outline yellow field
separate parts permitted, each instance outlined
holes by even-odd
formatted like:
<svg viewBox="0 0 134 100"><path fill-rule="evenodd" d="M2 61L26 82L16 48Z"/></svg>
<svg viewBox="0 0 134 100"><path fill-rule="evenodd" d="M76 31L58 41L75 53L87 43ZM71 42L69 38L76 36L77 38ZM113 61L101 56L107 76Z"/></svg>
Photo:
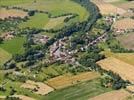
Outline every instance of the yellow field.
<svg viewBox="0 0 134 100"><path fill-rule="evenodd" d="M1 48L0 49L0 65L4 63L6 61L11 58L11 55L7 52Z"/></svg>
<svg viewBox="0 0 134 100"><path fill-rule="evenodd" d="M120 14L123 14L127 12L124 10L125 9L119 8L109 3L107 3L102 0L90 0L97 5L102 15L103 13L104 15L107 14L105 15L110 14L118 14L116 13Z"/></svg>
<svg viewBox="0 0 134 100"><path fill-rule="evenodd" d="M53 78L47 81L47 84L51 86L56 89L58 89L73 85L79 83L77 82L81 82L94 79L94 78L98 78L100 75L98 73L94 72L84 72L86 73L82 73L78 75L73 76L71 75L67 75L59 76L55 78Z"/></svg>
<svg viewBox="0 0 134 100"><path fill-rule="evenodd" d="M13 10L15 9L8 10L4 8L0 8L0 18L3 19L10 17L19 17L23 18L28 15L26 14L28 13L18 10Z"/></svg>
<svg viewBox="0 0 134 100"><path fill-rule="evenodd" d="M124 62L120 60L113 57L109 57L105 59L97 62L97 64L98 64L104 69L108 71L110 70L120 75L121 78L122 76L122 79L127 80L128 80L133 83L134 83L134 77L131 76L134 76L134 66Z"/></svg>
<svg viewBox="0 0 134 100"><path fill-rule="evenodd" d="M63 24L64 23L64 19L67 17L70 17L68 16L63 16L65 17L52 18L49 20L45 26L45 29L50 29L55 28L55 27Z"/></svg>
<svg viewBox="0 0 134 100"><path fill-rule="evenodd" d="M108 52L104 52L104 55L107 57L113 57L125 62L126 63L130 64L134 66L134 60L133 62L134 58L134 53L116 53Z"/></svg>
<svg viewBox="0 0 134 100"><path fill-rule="evenodd" d="M127 91L123 90L117 90L119 91L114 91L105 93L98 96L94 97L88 100L124 100L130 95Z"/></svg>

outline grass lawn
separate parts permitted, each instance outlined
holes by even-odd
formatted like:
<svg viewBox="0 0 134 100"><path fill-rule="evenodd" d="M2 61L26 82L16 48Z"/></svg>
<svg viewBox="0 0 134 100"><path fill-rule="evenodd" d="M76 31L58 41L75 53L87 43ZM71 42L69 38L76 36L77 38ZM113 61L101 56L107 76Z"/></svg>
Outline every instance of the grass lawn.
<svg viewBox="0 0 134 100"><path fill-rule="evenodd" d="M0 43L0 48L1 48L8 52L8 53L15 54L19 54L24 52L23 44L24 44L26 38L24 37L16 37L10 40L6 41L4 41L1 45Z"/></svg>
<svg viewBox="0 0 134 100"><path fill-rule="evenodd" d="M48 15L46 14L39 13L35 14L35 15L30 17L30 18L31 19L26 22L21 23L19 26L21 28L30 27L31 28L35 27L33 28L44 28L46 23L47 23L49 19L48 20Z"/></svg>
<svg viewBox="0 0 134 100"><path fill-rule="evenodd" d="M43 96L45 97L41 100L88 100L90 98L98 95L112 90L113 89L107 88L102 87L100 83L100 79L95 79L93 80L92 80L85 82L69 87L63 89L57 90L51 93L46 96Z"/></svg>
<svg viewBox="0 0 134 100"><path fill-rule="evenodd" d="M10 54L1 48L0 49L0 68L1 66L1 65L9 59L11 58L11 54Z"/></svg>

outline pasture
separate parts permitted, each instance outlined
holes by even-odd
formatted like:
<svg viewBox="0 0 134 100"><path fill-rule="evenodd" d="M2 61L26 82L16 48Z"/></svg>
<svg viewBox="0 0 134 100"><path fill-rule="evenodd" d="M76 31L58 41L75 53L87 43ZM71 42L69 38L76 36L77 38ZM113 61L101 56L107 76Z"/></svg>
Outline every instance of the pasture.
<svg viewBox="0 0 134 100"><path fill-rule="evenodd" d="M78 16L79 21L82 21L87 19L89 15L89 13L85 10L86 9L73 1L69 0L12 0L14 1L8 0L1 0L1 4L0 5L9 6L15 6L20 7L31 10L31 9L33 10L37 10L50 12L53 16L55 16L67 13L76 13L80 16Z"/></svg>
<svg viewBox="0 0 134 100"><path fill-rule="evenodd" d="M0 19L4 19L10 17L19 17L23 18L28 15L27 14L27 13L20 10L9 9L1 8L0 9Z"/></svg>
<svg viewBox="0 0 134 100"><path fill-rule="evenodd" d="M117 37L117 38L120 42L125 48L134 50L134 41L133 43L134 37L134 33L130 33L128 34L122 35Z"/></svg>
<svg viewBox="0 0 134 100"><path fill-rule="evenodd" d="M91 80L95 78L98 78L100 75L98 73L94 72L84 72L86 73L82 73L77 75L73 75L73 76L69 74L67 74L53 78L47 81L47 84L51 86L56 89L65 88L65 87L80 83L81 82Z"/></svg>
<svg viewBox="0 0 134 100"><path fill-rule="evenodd" d="M1 65L5 62L11 58L11 54L7 52L1 48L0 49L0 67L1 69Z"/></svg>
<svg viewBox="0 0 134 100"><path fill-rule="evenodd" d="M28 80L23 84L20 86L23 88L25 88L29 90L33 91L35 92L34 93L42 95L45 95L55 90L51 87L41 82L36 82ZM36 91L34 91L34 89L38 90Z"/></svg>
<svg viewBox="0 0 134 100"><path fill-rule="evenodd" d="M24 83L13 81L15 82L8 80L4 80L5 84L4 85L6 89L6 91L4 92L0 91L0 95L3 96L8 96L10 94L11 88L9 87L13 87L17 92L16 91L15 95L19 94L20 95L31 97L31 98L35 98L35 100L38 99L36 100L40 99L39 100L43 97L42 96L32 92L32 91L27 90L29 89L21 88L21 85Z"/></svg>
<svg viewBox="0 0 134 100"><path fill-rule="evenodd" d="M19 54L24 52L24 50L23 45L26 39L23 35L22 37L16 37L10 40L4 41L1 45L0 43L0 48L1 48L7 52L11 54Z"/></svg>
<svg viewBox="0 0 134 100"><path fill-rule="evenodd" d="M105 15L114 14L121 14L121 15L127 12L123 9L115 6L109 3L105 2L102 0L90 0L97 5L101 13L101 14Z"/></svg>
<svg viewBox="0 0 134 100"><path fill-rule="evenodd" d="M79 84L72 86L62 89L56 90L53 92L45 96L44 97L42 100L86 100L93 97L98 95L112 90L113 89L103 87L101 86L100 79L95 79L93 80L88 81L84 82L83 82Z"/></svg>
<svg viewBox="0 0 134 100"><path fill-rule="evenodd" d="M103 60L98 61L97 64L101 66L101 68L106 70L109 71L110 70L114 72L115 73L119 74L121 78L125 80L129 80L130 82L134 83L134 77L131 76L134 76L134 66L124 62L121 60L117 59L113 57L109 57Z"/></svg>
<svg viewBox="0 0 134 100"><path fill-rule="evenodd" d="M49 19L48 20L48 15L46 14L40 13L39 13L35 14L35 15L30 17L28 21L27 19L27 21L20 24L19 27L22 28L28 27L33 28L44 28L45 24L47 23Z"/></svg>
<svg viewBox="0 0 134 100"><path fill-rule="evenodd" d="M66 17L70 17L68 16L64 16L62 17L54 18L50 18L49 20L44 27L46 29L52 29L60 26L64 26L65 22L64 24L64 20Z"/></svg>
<svg viewBox="0 0 134 100"><path fill-rule="evenodd" d="M119 90L117 91L107 92L98 96L94 97L88 100L124 100L130 95L127 91L123 90Z"/></svg>

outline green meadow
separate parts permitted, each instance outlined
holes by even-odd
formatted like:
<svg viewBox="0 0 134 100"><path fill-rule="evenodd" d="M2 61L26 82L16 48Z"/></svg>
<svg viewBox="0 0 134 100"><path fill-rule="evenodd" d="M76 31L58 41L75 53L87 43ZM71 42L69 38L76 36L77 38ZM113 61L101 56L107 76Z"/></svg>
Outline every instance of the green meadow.
<svg viewBox="0 0 134 100"><path fill-rule="evenodd" d="M11 54L19 54L24 52L24 50L23 45L26 39L25 37L16 37L10 40L4 41L1 45L0 43L0 48L1 48L7 52Z"/></svg>

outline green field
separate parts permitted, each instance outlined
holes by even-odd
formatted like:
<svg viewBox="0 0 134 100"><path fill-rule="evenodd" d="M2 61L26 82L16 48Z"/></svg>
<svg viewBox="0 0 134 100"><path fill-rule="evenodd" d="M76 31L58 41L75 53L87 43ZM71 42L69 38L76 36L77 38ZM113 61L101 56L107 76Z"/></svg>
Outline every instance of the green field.
<svg viewBox="0 0 134 100"><path fill-rule="evenodd" d="M1 48L0 49L0 66L6 61L11 58L11 54L10 54Z"/></svg>
<svg viewBox="0 0 134 100"><path fill-rule="evenodd" d="M86 82L81 83L70 87L59 90L57 90L51 93L46 96L43 96L45 97L41 100L88 100L90 98L98 95L112 90L113 89L107 88L105 88L101 86L99 79L94 79L94 80Z"/></svg>
<svg viewBox="0 0 134 100"><path fill-rule="evenodd" d="M30 9L36 10L47 11L53 15L54 16L55 16L67 13L76 13L80 16L78 16L79 21L82 21L88 18L89 14L85 9L85 8L76 3L71 0L1 0L1 4L0 5L13 6L21 7L27 9L32 10Z"/></svg>
<svg viewBox="0 0 134 100"><path fill-rule="evenodd" d="M1 48L8 52L8 53L15 54L23 53L24 51L23 45L25 41L26 38L24 37L17 37L11 40L5 41L1 44L0 43L0 48Z"/></svg>
<svg viewBox="0 0 134 100"><path fill-rule="evenodd" d="M7 84L4 85L6 89L6 92L4 92L0 91L0 96L6 96L10 95L11 88L9 87L12 87L17 91L16 94L27 95L28 96L36 99L39 100L41 99L41 96L37 94L33 93L27 89L21 88L20 86L24 83L19 82L15 82L7 80L5 80L5 83Z"/></svg>
<svg viewBox="0 0 134 100"><path fill-rule="evenodd" d="M26 22L21 23L19 26L21 28L30 27L31 28L35 27L33 28L44 28L46 23L47 23L49 19L48 20L48 15L46 14L39 13L35 14L35 15L30 17L30 19Z"/></svg>

